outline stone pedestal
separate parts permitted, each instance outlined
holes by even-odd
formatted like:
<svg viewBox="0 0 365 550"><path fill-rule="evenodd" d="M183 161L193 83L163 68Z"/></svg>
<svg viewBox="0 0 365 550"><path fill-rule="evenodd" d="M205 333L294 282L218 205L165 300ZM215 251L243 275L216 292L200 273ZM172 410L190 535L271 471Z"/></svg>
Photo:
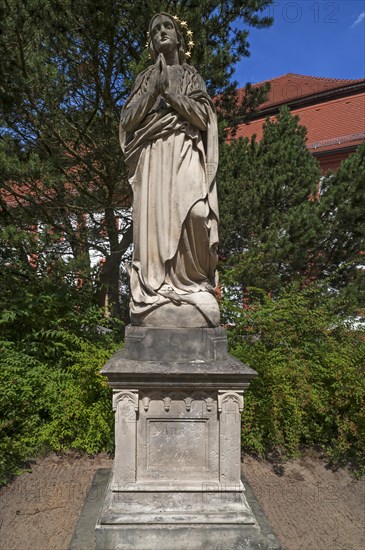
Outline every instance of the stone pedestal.
<svg viewBox="0 0 365 550"><path fill-rule="evenodd" d="M98 549L114 548L139 550L269 548L247 503L240 477L240 424L244 391L257 373L227 354L227 340L222 328L171 329L128 327L126 335L126 347L111 358L102 370L113 390L113 406L116 414L115 423L116 451L113 471L103 508L96 527L96 545Z"/></svg>

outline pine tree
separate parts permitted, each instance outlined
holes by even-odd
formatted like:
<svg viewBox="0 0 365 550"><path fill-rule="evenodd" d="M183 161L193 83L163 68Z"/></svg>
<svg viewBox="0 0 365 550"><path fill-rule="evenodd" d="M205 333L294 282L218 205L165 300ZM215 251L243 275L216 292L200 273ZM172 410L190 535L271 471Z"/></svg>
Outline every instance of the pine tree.
<svg viewBox="0 0 365 550"><path fill-rule="evenodd" d="M251 142L232 143L226 146L227 165L221 168L219 174L220 201L222 216L222 256L230 257L225 266L234 268L236 282L243 288L250 286L260 287L272 292L278 292L283 285L290 281L305 277L310 277L313 273L313 260L316 256L317 242L316 234L320 223L317 202L310 200L316 191L320 176L318 163L306 148L306 129L298 124L298 118L291 115L288 109L283 107L275 120L266 119L262 140L258 144L253 137ZM232 203L235 203L233 214L227 215L227 211L232 212Z"/></svg>
<svg viewBox="0 0 365 550"><path fill-rule="evenodd" d="M224 146L222 153L223 160L218 175L219 183L221 222L221 245L222 269L227 271L222 280L239 289L238 296L242 300L242 292L248 286L260 287L272 293L279 293L289 282L300 281L305 284L311 281L319 281L325 289L335 291L342 299L338 301L345 312L358 311L364 303L365 283L364 253L365 249L365 226L363 222L365 207L365 144L340 165L338 172L321 178L317 161L306 148L306 129L298 124L298 118L291 115L285 106L275 119L265 121L262 142L238 140Z"/></svg>
<svg viewBox="0 0 365 550"><path fill-rule="evenodd" d="M73 0L4 0L0 9L2 32L0 39L0 55L2 60L0 72L0 108L3 115L0 140L3 197L10 192L25 226L40 222L62 235L85 278L91 277L90 254L92 249L105 260L100 268L99 283L102 302L107 292L110 302L115 304L114 313L120 314L119 299L120 263L131 245L132 231L129 211L122 207L130 203L131 192L127 182L125 166L118 142L118 125L120 109L130 90L137 73L150 63L145 46L148 23L152 13L166 10L188 21L196 42L192 62L207 81L208 91L213 96L218 96L223 118L221 128L238 121L238 116L246 116L262 98L263 90L252 89L247 95L244 104L239 104L231 78L236 62L248 53L247 26L262 28L270 25L272 21L261 13L273 0L213 1L169 1ZM8 201L2 202L2 209L9 215Z"/></svg>
<svg viewBox="0 0 365 550"><path fill-rule="evenodd" d="M333 287L342 293L345 299L344 307L356 309L360 307L364 308L365 299L365 225L364 221L365 203L365 144L361 144L357 151L342 162L336 174L329 174L321 180L319 208L322 223L321 231L318 235L321 252L319 257L321 273L327 274L330 282Z"/></svg>

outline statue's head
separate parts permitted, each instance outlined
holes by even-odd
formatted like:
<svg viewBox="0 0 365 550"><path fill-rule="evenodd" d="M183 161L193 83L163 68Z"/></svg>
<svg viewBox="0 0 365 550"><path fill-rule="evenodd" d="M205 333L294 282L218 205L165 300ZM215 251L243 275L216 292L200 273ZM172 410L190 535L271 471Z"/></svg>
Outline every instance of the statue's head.
<svg viewBox="0 0 365 550"><path fill-rule="evenodd" d="M169 51L173 48L177 48L180 65L186 61L185 50L185 45L183 37L174 18L165 12L162 12L153 16L149 24L148 46L152 60L155 61L160 53L164 53L165 51Z"/></svg>

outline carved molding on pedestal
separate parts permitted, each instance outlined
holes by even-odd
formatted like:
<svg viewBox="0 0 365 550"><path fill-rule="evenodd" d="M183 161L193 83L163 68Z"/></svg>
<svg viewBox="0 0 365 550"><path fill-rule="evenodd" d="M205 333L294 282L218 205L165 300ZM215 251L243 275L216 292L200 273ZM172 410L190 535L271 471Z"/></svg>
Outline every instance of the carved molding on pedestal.
<svg viewBox="0 0 365 550"><path fill-rule="evenodd" d="M114 490L119 490L134 484L136 480L136 447L137 423L139 400L139 390L114 390L113 395L113 409L116 413L115 420L115 438L116 448L112 486Z"/></svg>
<svg viewBox="0 0 365 550"><path fill-rule="evenodd" d="M218 390L219 431L220 445L220 483L232 486L236 485L240 483L240 454L241 414L244 403L243 394L243 390L231 391L233 390Z"/></svg>
<svg viewBox="0 0 365 550"><path fill-rule="evenodd" d="M244 404L243 391L218 390L218 409L219 413L222 413L223 405L228 402L231 401L237 404L239 412L242 412Z"/></svg>
<svg viewBox="0 0 365 550"><path fill-rule="evenodd" d="M149 408L150 398L149 396L144 396L142 399L143 407L145 412L147 412Z"/></svg>
<svg viewBox="0 0 365 550"><path fill-rule="evenodd" d="M166 412L169 412L171 404L171 398L167 396L168 397L164 397L163 400L164 404L164 408Z"/></svg>
<svg viewBox="0 0 365 550"><path fill-rule="evenodd" d="M146 391L120 389L114 391L113 407L116 412L116 454L114 472L113 491L123 492L131 484L151 486L155 483L174 483L182 487L191 486L192 482L213 481L235 490L241 486L240 477L240 453L241 413L244 405L243 390L226 389L215 391L156 390ZM179 469L181 464L185 465L183 471Z"/></svg>
<svg viewBox="0 0 365 550"><path fill-rule="evenodd" d="M129 403L133 406L135 411L138 412L138 390L113 390L113 410L116 411L118 407L118 405L124 401Z"/></svg>
<svg viewBox="0 0 365 550"><path fill-rule="evenodd" d="M186 411L189 412L190 412L193 400L192 397L187 397L183 400L185 401Z"/></svg>
<svg viewBox="0 0 365 550"><path fill-rule="evenodd" d="M169 412L173 402L180 401L185 401L186 412L191 412L193 401L205 401L207 409L207 412L211 412L215 401L213 394L201 391L190 392L176 391L167 392L165 391L154 390L147 393L143 393L141 397L143 408L145 412L149 412L150 402L153 401L160 401L163 403L163 407L166 412Z"/></svg>

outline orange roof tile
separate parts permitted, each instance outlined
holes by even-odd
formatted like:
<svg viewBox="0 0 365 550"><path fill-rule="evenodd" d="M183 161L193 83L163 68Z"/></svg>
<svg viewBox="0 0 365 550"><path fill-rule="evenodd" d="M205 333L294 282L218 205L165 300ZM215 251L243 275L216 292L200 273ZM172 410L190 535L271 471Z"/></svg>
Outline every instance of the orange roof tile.
<svg viewBox="0 0 365 550"><path fill-rule="evenodd" d="M365 138L365 93L353 95L292 110L292 114L299 116L300 124L307 128L307 147L314 152L317 150L331 150L337 148L343 144L354 144L361 143ZM255 133L258 141L262 138L264 117L239 126L235 137L250 137ZM269 118L273 120L275 116Z"/></svg>
<svg viewBox="0 0 365 550"><path fill-rule="evenodd" d="M293 73L287 73L287 74L253 85L257 87L262 85L266 82L270 82L271 88L268 100L259 106L261 110L277 105L284 104L297 99L307 97L328 91L338 89L365 81L364 79L352 80L354 79L344 79L326 78L302 75ZM244 93L243 87L239 92Z"/></svg>

